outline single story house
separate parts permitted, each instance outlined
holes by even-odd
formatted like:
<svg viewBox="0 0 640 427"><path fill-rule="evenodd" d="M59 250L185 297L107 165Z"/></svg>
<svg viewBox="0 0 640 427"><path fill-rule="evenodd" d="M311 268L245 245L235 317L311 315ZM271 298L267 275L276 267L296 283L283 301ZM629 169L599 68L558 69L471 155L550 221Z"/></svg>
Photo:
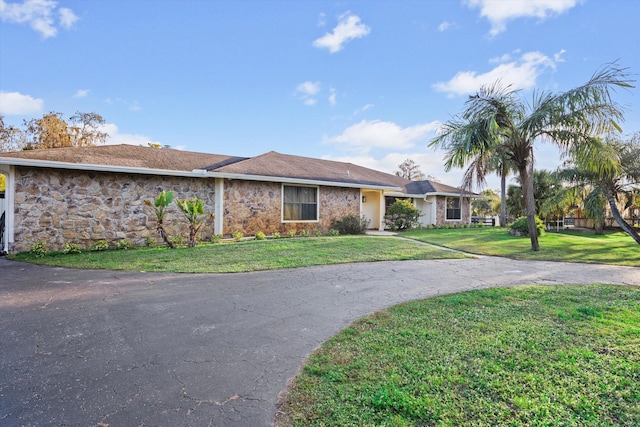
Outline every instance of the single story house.
<svg viewBox="0 0 640 427"><path fill-rule="evenodd" d="M365 216L373 229L384 229L385 208L397 198L410 198L423 213L421 224L470 223L470 195L463 195L459 189L432 181L413 182L396 176L348 163L281 154L273 151L254 157L241 157L127 145L105 145L101 146L62 148L0 153L0 172L6 176L4 235L4 250L10 252L26 251L37 241L46 241L50 250L61 250L65 243L75 243L85 248L96 241L126 239L137 245L144 244L146 239L157 239L155 213L143 201L155 199L163 190L172 191L180 199L198 198L204 201L205 210L215 216L202 227L206 238L214 234L228 235L237 230L249 236L260 230L266 234L304 229L327 232L333 222L347 215ZM164 223L170 234L186 236L188 223L176 206L171 205Z"/></svg>

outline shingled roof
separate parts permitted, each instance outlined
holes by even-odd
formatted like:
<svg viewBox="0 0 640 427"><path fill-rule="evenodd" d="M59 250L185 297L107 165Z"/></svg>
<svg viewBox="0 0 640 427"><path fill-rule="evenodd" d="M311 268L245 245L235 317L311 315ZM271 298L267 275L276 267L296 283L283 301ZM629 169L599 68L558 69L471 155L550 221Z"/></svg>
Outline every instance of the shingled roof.
<svg viewBox="0 0 640 427"><path fill-rule="evenodd" d="M164 170L190 172L197 170L203 170L224 175L232 175L291 179L297 180L380 187L397 188L399 194L413 195L440 194L460 194L460 189L432 181L412 181L390 174L349 163L283 154L272 151L252 158L184 151L167 148L154 148L122 144L86 147L75 147L33 150L0 153L0 157L7 157L82 165L95 165L147 169L149 174L154 170Z"/></svg>
<svg viewBox="0 0 640 427"><path fill-rule="evenodd" d="M86 147L71 147L48 149L28 150L16 152L0 153L1 157L9 157L70 163L130 167L184 171L191 171L195 169L203 169L208 166L220 167L247 158L213 154L192 152L165 148L154 148L122 144L120 145L109 145Z"/></svg>
<svg viewBox="0 0 640 427"><path fill-rule="evenodd" d="M403 187L408 181L402 178L382 172L349 163L283 154L272 151L261 155L221 167L207 169L214 172L233 173L273 177L279 177L317 181L324 181L342 183L353 183L369 185Z"/></svg>

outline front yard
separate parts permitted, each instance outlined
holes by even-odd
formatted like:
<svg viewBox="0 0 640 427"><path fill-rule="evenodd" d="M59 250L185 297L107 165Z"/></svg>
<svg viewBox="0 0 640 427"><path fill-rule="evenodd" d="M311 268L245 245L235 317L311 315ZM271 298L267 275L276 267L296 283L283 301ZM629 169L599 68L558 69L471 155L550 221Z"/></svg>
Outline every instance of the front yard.
<svg viewBox="0 0 640 427"><path fill-rule="evenodd" d="M469 229L439 229L410 231L400 234L405 237L474 254L506 257L514 259L575 262L617 265L640 267L640 247L630 236L622 232L608 232L604 235L597 236L591 231L574 231L546 232L539 238L541 250L533 253L530 248L530 240L525 237L516 237L509 235L506 229L495 227Z"/></svg>

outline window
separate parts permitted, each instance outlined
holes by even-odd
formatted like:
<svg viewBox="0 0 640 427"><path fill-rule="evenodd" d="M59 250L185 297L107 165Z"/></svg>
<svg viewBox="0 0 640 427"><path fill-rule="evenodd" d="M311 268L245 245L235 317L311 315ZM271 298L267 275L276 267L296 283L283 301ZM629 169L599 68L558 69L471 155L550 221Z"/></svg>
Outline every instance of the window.
<svg viewBox="0 0 640 427"><path fill-rule="evenodd" d="M461 220L461 216L460 197L446 197L446 220Z"/></svg>
<svg viewBox="0 0 640 427"><path fill-rule="evenodd" d="M283 185L283 221L318 221L318 187L294 186Z"/></svg>

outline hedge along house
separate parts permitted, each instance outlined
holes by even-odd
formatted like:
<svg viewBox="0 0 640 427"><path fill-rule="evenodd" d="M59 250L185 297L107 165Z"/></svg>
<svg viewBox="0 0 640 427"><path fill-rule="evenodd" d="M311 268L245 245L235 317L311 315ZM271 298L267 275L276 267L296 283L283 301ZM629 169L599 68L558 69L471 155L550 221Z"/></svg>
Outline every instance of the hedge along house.
<svg viewBox="0 0 640 427"><path fill-rule="evenodd" d="M99 240L115 241L125 238L140 246L148 239L157 240L155 213L143 200L152 200L164 190L174 192L177 198L186 199L197 197L203 201L206 212L214 213L214 218L201 228L205 238L215 234L229 235L236 230L248 235L261 231L267 234L292 230L328 231L334 221L348 215L366 216L372 228L382 230L386 205L397 198L411 198L418 209L423 211L422 224L470 223L470 197L462 196L459 189L430 181L414 182L392 175L347 163L280 154L273 152L250 158L124 145L107 145L0 153L0 173L6 175L4 251L15 252L27 250L37 241L46 241L50 250L61 250L65 243L75 243L85 248ZM164 222L169 235L187 236L188 223L176 206L171 204Z"/></svg>

